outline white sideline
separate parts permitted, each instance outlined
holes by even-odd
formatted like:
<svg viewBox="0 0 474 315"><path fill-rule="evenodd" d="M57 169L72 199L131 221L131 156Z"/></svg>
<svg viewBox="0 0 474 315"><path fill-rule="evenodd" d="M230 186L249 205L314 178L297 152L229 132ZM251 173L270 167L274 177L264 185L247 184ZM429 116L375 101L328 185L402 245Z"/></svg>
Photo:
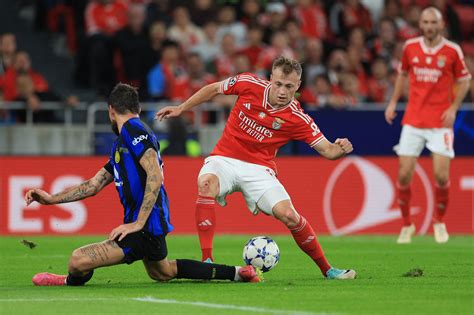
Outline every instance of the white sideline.
<svg viewBox="0 0 474 315"><path fill-rule="evenodd" d="M249 312L285 315L335 315L335 313L298 311L292 310L283 310L246 306L242 306L227 304L218 304L194 301L182 301L171 299L159 299L150 296L146 297L117 299L118 298L13 298L9 299L5 298L0 298L0 303L5 302L46 302L69 301L79 301L83 302L98 301L115 301L119 300L128 301L145 302L152 303L167 304L186 305L207 308L229 310L233 310L245 312Z"/></svg>

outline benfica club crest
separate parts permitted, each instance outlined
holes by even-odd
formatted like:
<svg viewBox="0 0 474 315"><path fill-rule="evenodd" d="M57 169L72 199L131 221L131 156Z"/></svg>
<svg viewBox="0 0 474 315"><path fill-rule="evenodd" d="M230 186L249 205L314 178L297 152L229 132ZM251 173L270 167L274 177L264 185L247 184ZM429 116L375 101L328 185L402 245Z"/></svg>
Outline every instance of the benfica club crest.
<svg viewBox="0 0 474 315"><path fill-rule="evenodd" d="M284 120L277 117L275 117L275 119L272 124L272 128L276 130L280 129L283 123L285 123L285 121Z"/></svg>
<svg viewBox="0 0 474 315"><path fill-rule="evenodd" d="M445 66L447 57L443 55L439 55L437 58L437 65L439 68L443 68Z"/></svg>

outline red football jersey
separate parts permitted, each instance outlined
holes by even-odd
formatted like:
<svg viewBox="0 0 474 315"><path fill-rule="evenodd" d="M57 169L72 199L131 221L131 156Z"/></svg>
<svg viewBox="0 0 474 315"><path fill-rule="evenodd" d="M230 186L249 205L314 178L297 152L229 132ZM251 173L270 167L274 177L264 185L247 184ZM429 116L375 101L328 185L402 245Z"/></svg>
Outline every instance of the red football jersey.
<svg viewBox="0 0 474 315"><path fill-rule="evenodd" d="M298 101L294 99L287 105L276 109L270 105L268 98L270 82L259 78L249 73L244 73L233 77L228 78L220 83L220 93L238 95L238 98L231 112L222 135L211 155L220 155L270 167L276 171L275 157L279 148L291 140L299 140L304 141L312 147L325 138L311 117L304 113Z"/></svg>
<svg viewBox="0 0 474 315"><path fill-rule="evenodd" d="M406 124L421 128L438 128L442 127L442 122L441 118L442 114L452 103L454 99L453 90L455 81L470 79L471 76L465 64L463 54L458 45L444 38L441 41L436 47L427 47L423 40L423 37L419 37L406 41L404 46L402 59L398 70L409 73L409 93L408 102L402 124Z"/></svg>

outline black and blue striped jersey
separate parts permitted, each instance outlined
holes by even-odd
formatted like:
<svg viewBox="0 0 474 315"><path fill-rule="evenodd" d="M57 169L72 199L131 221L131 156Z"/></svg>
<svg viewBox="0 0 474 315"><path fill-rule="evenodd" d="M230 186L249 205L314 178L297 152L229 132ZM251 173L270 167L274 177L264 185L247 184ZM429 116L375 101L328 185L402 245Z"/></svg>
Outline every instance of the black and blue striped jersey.
<svg viewBox="0 0 474 315"><path fill-rule="evenodd" d="M104 167L108 172L114 176L114 182L122 204L124 208L124 223L132 223L136 221L143 201L147 176L145 171L141 166L139 162L145 152L150 148L154 149L157 152L160 168L163 169L163 163L161 159L158 140L152 130L138 118L131 118L123 126L120 134L114 142L110 155L109 161ZM169 201L163 184L162 183L158 197L146 223L144 229L156 236L161 235L165 235L174 229L170 222Z"/></svg>

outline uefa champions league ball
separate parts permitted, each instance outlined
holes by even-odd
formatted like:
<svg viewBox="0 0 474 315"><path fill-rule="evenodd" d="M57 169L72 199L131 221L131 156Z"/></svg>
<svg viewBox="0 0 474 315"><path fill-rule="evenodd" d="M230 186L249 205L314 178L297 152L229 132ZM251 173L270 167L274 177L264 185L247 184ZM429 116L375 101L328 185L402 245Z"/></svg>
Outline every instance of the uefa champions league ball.
<svg viewBox="0 0 474 315"><path fill-rule="evenodd" d="M243 259L246 265L251 265L256 268L260 269L262 272L266 272L270 270L276 266L279 260L280 256L280 252L278 247L275 241L270 238L266 236L258 236L250 239L245 246L243 250Z"/></svg>

